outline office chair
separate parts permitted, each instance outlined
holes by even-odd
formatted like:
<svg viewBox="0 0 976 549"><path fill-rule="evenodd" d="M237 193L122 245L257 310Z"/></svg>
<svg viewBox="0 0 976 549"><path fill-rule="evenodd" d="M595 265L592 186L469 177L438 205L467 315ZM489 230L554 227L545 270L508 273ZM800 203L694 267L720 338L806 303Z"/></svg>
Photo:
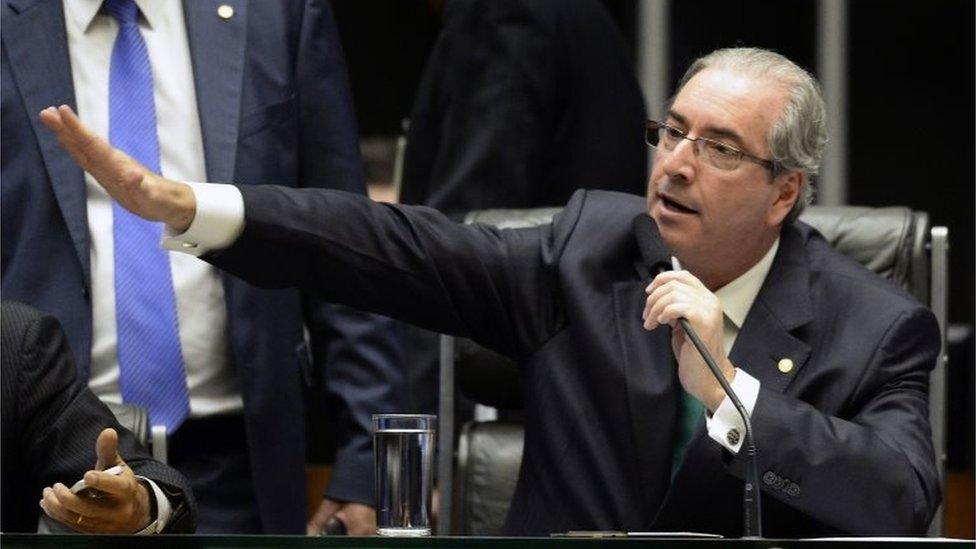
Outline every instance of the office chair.
<svg viewBox="0 0 976 549"><path fill-rule="evenodd" d="M110 409L118 422L125 428L131 431L142 445L151 452L153 458L163 463L167 463L167 450L166 429L165 425L150 425L147 410L143 407L133 404L105 402L106 406Z"/></svg>

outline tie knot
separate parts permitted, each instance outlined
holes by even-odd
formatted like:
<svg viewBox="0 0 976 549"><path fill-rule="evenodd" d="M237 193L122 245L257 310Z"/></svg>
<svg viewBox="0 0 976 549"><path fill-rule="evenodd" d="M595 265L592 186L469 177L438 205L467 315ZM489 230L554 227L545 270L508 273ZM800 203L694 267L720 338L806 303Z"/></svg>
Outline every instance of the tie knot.
<svg viewBox="0 0 976 549"><path fill-rule="evenodd" d="M133 0L105 0L103 5L106 10L120 25L135 24L138 16L139 11L138 7Z"/></svg>

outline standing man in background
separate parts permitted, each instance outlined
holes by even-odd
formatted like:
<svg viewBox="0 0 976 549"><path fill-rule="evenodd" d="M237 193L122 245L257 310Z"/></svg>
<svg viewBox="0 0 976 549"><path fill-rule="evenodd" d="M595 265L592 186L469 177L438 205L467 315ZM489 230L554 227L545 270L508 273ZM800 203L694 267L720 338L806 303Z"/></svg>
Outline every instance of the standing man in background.
<svg viewBox="0 0 976 549"><path fill-rule="evenodd" d="M261 290L184 254L146 253L144 242L159 240L161 227L128 216L58 148L55 138L40 127L34 113L49 103L69 103L103 136L167 177L336 188L363 194L364 184L341 48L328 2L298 1L267 3L234 0L193 2L133 0L11 0L2 7L2 290L5 298L26 302L57 317L64 326L82 378L103 399L146 405L153 423L168 426L170 463L188 477L199 500L199 533L305 533L305 414L302 391L323 375L339 441L333 477L312 531L334 513L352 533L368 534L374 528L370 413L401 409L395 389L402 381L399 350L388 320L327 303L297 290Z"/></svg>
<svg viewBox="0 0 976 549"><path fill-rule="evenodd" d="M492 208L531 208L564 205L576 189L602 189L641 194L645 187L647 154L640 140L645 109L628 46L616 23L599 0L449 0L445 3L442 29L425 68L412 109L404 159L401 203L432 206L460 221L468 211ZM413 408L435 412L439 350L436 334L413 328L405 330Z"/></svg>
<svg viewBox="0 0 976 549"><path fill-rule="evenodd" d="M425 68L412 109L404 163L401 203L429 205L449 214L462 214L475 209L562 206L578 188L613 190L641 195L646 179L647 153L636 136L642 135L645 109L626 40L599 0L448 0L445 4L444 25Z"/></svg>

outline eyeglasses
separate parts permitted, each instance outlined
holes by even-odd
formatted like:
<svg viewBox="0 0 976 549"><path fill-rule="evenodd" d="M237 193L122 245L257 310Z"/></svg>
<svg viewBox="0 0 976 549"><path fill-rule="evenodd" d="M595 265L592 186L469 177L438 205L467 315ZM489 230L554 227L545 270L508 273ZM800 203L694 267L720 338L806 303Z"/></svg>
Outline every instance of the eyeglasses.
<svg viewBox="0 0 976 549"><path fill-rule="evenodd" d="M667 151L673 151L682 139L686 139L694 143L696 154L706 159L709 164L718 169L725 171L730 171L738 168L743 158L752 161L768 169L775 175L777 171L776 165L773 161L750 155L730 145L706 137L689 138L686 132L664 123L652 120L646 121L645 140L649 146Z"/></svg>

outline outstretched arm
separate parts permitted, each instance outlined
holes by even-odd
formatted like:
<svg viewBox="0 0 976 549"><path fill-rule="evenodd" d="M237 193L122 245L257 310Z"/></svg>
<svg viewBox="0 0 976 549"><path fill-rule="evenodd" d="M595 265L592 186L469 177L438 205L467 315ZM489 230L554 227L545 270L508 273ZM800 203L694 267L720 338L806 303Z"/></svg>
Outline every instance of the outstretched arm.
<svg viewBox="0 0 976 549"><path fill-rule="evenodd" d="M533 350L559 328L562 316L555 268L587 195L579 192L551 227L503 231L484 226L463 226L428 208L381 205L357 194L321 189L295 189L264 185L247 185L237 188L244 199L244 230L231 247L204 258L222 269L262 287L300 287L330 301L385 315L440 332L467 336L500 353L517 358ZM188 228L198 213L192 187L155 176L87 130L67 107L44 110L41 116L80 165L92 174L113 198L147 219L162 221L178 232Z"/></svg>

